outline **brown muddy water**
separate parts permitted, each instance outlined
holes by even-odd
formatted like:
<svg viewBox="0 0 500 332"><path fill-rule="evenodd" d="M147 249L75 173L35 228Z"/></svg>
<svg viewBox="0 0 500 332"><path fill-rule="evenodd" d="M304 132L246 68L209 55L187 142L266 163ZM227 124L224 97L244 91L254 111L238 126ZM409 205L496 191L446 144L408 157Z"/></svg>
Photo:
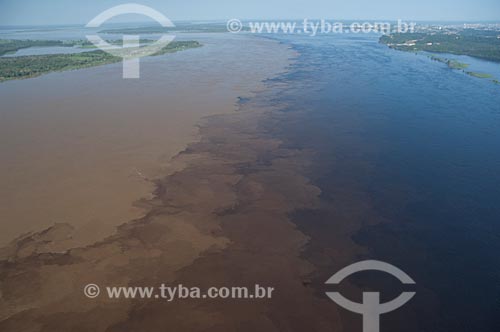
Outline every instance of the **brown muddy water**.
<svg viewBox="0 0 500 332"><path fill-rule="evenodd" d="M417 281L417 294L410 304L380 319L382 331L498 331L499 294L498 163L499 87L454 71L418 55L396 52L378 43L378 36L348 35L317 37L280 36L277 41L225 35L201 40L206 47L143 62L143 72L150 75L143 88L138 82L122 82L119 65L61 74L1 86L2 97L22 106L18 114L2 110L2 119L10 120L11 126L2 125L14 145L2 144L4 155L26 166L34 155L42 169L31 175L3 165L11 189L37 187L37 196L5 196L5 202L17 202L19 212L36 208L34 197L48 198L38 207L41 231L28 234L4 247L0 264L0 331L163 331L282 331L361 331L361 316L340 309L325 296L325 280L342 267L366 259L378 259L400 267ZM272 299L251 301L194 299L179 301L86 299L81 290L89 282L104 286L157 286L161 283L201 287L264 285L277 288ZM124 216L110 220L106 230L98 229L83 237L86 221L53 224L44 205L55 204L86 183L74 174L80 174L92 184L93 194L77 197L66 209L85 215L103 204L102 213L119 210ZM351 298L360 302L363 291L383 291L382 300L390 300L406 289L395 281L375 273L354 278L340 286ZM51 104L52 121L45 121L34 106L47 90L57 97ZM74 75L101 78L80 86ZM65 164L61 183L51 168ZM55 180L58 196L43 187ZM43 156L56 150L61 164ZM105 198L127 196L119 203L106 203ZM51 88L63 76L67 80L56 91ZM26 96L21 92L23 84L34 85ZM97 164L108 176L99 178ZM135 207L136 214L119 208ZM5 224L17 228L15 218ZM150 105L147 91L156 96ZM221 70L235 76L217 76ZM117 88L102 83L116 81ZM39 142L37 150L27 148Z"/></svg>
<svg viewBox="0 0 500 332"><path fill-rule="evenodd" d="M328 299L318 297L305 281L315 268L300 255L308 239L290 220L289 215L297 209L314 208L320 193L302 174L313 151L284 148L267 128L281 125L283 104L268 104L266 98L252 98L252 92L267 97L272 87L283 88L287 84L263 80L284 71L294 53L286 46L270 39L222 38L203 40L204 48L174 55L159 66L156 59L144 61L143 74L153 76L145 82L147 89L138 83L111 79L119 85L108 88L106 79L119 76L119 66L109 66L85 71L50 75L36 80L11 83L1 92L9 96L23 84L33 85L45 79L53 84L70 75L85 75L87 86L74 90L81 82L75 78L57 89L58 98L42 111L51 114L51 121L44 120L37 110L26 111L27 105L34 105L52 85L44 84L31 92L26 101L11 97L20 111L5 112L4 117L14 123L16 118L31 136L23 139L9 132L25 150L4 147L6 154L25 158L25 167L34 155L42 169L32 176L19 171L17 181L27 187L37 183L33 179L56 167L66 168L70 159L82 158L70 163L70 170L82 172L83 180L70 171L56 173L31 196L24 197L22 205L42 197L36 217L46 223L26 223L24 228L13 222L11 227L23 232L39 227L45 231L28 233L4 248L0 271L1 280L0 329L7 331L157 331L165 327L177 331L276 331L297 330L331 331L340 322L337 310ZM194 299L173 303L154 300L134 301L130 300L86 299L81 288L90 283L105 285L158 285L162 283L201 287L266 285L278 288L272 299L251 301ZM81 228L87 225L87 219L54 224L42 216L55 212L61 195L72 204L64 206L68 213L79 216L89 212L107 222L109 233L92 225L89 237L79 237ZM99 215L92 203L106 205L105 211L116 211L120 204L130 207L139 198L142 218L126 213L119 222ZM72 189L78 192L85 182L91 183L95 172L100 172L92 194L72 200ZM145 179L129 172L132 166L150 181L142 188L154 190L149 198L136 189ZM115 186L105 174L117 181L132 181L129 187ZM128 195L108 206L103 198ZM26 147L40 140L44 149ZM44 154L58 153L58 164ZM83 132L85 125L95 129L89 133ZM58 191L58 174L64 174ZM89 79L99 74L98 84ZM237 105L235 95L243 97ZM79 168L82 161L89 169ZM248 47L250 54L241 55ZM27 213L20 205L18 211Z"/></svg>
<svg viewBox="0 0 500 332"><path fill-rule="evenodd" d="M150 198L155 185L150 181L169 172L169 160L198 137L198 125L204 116L234 112L239 97L248 97L263 87L261 81L269 76L283 71L291 54L287 47L265 39L209 34L188 36L203 43L204 47L162 57L142 59L142 80L121 80L121 64L61 73L55 73L28 80L7 82L0 85L1 110L0 115L0 218L2 225L0 236L0 248L25 233L42 230L57 223L68 223L73 229L71 238L48 250L63 250L70 247L90 244L115 232L117 225L144 215L145 210L135 203L143 198ZM270 49L274 54L270 62L268 56Z"/></svg>

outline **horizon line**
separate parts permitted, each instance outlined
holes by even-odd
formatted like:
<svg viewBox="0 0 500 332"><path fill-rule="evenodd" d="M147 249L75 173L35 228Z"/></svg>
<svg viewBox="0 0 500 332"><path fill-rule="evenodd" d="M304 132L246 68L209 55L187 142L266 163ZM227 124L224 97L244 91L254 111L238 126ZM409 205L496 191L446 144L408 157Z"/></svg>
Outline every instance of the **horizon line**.
<svg viewBox="0 0 500 332"><path fill-rule="evenodd" d="M255 21L298 21L302 21L305 19L313 21L327 20L328 21L341 23L344 22L362 21L367 22L374 22L378 21L395 22L400 19L345 19L321 18L279 18L267 19L245 18L239 18L242 22ZM403 21L419 23L493 23L500 24L500 19L494 20L488 19L472 20L448 19L436 20L432 19L428 20L422 19L417 20L415 19L401 19ZM68 26L79 26L87 24L85 23L80 22L76 23L36 24L16 24L0 25L0 27L45 27ZM200 23L204 22L215 23L224 23L228 21L228 19L181 19L177 20L172 20L173 22L184 23ZM105 25L128 24L155 24L151 21L125 21L123 22L113 22Z"/></svg>

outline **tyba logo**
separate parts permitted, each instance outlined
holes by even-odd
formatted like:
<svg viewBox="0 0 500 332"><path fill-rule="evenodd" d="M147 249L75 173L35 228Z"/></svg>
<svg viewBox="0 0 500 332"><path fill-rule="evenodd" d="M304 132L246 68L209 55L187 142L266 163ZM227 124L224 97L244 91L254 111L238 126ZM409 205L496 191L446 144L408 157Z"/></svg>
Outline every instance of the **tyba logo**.
<svg viewBox="0 0 500 332"><path fill-rule="evenodd" d="M152 55L158 52L175 39L174 35L163 34L162 37L153 44L141 47L140 42L140 36L136 35L123 35L123 47L108 43L97 35L86 35L87 39L100 49L108 53L123 59L123 78L139 78L140 74L140 66L139 59L142 57ZM147 6L136 4L126 4L113 7L101 13L89 22L86 26L88 28L95 28L100 27L103 23L116 16L127 14L137 14L147 16L156 21L163 27L167 28L175 26L169 19L159 12Z"/></svg>

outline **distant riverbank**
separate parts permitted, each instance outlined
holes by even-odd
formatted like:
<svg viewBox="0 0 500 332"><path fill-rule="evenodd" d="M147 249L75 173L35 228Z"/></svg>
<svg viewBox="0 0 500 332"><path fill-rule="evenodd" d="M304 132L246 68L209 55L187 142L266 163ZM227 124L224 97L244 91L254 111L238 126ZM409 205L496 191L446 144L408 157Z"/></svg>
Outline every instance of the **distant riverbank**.
<svg viewBox="0 0 500 332"><path fill-rule="evenodd" d="M52 54L23 56L13 57L0 57L0 82L16 79L25 79L35 77L52 72L72 70L93 67L122 61L120 57L114 56L101 50L76 53ZM33 46L69 46L80 45L87 48L91 46L84 42L79 41L75 42L51 41L14 41L0 40L0 46L5 46L0 49L4 54ZM177 41L169 44L153 55L154 56L162 55L168 53L172 53L202 46L198 41Z"/></svg>
<svg viewBox="0 0 500 332"><path fill-rule="evenodd" d="M471 67L471 61L475 64L482 61L485 62L500 63L500 38L498 38L498 32L492 31L476 30L468 29L451 33L425 33L421 32L415 33L397 33L381 36L379 42L395 50L419 53L424 52L433 60L447 64L450 69L459 70L473 77L491 80L494 84L499 84L500 75L495 76L495 68L485 68L488 66L480 65ZM478 69L471 68L478 67Z"/></svg>

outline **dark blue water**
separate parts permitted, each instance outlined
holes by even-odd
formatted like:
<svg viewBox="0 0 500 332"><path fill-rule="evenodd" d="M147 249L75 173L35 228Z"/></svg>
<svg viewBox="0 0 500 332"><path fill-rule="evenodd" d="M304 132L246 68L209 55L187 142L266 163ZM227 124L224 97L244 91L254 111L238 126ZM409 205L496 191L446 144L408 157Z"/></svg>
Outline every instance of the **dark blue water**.
<svg viewBox="0 0 500 332"><path fill-rule="evenodd" d="M323 190L321 206L316 209L297 212L294 218L299 227L312 237L306 255L317 267L316 281L323 281L338 268L365 258L379 259L399 266L414 278L418 284L416 298L402 310L382 318L382 331L500 331L500 87L490 82L461 74L423 56L391 50L379 44L377 36L357 35L337 35L312 38L295 36L279 38L284 42L289 43L301 54L284 79L290 85L275 98L287 103L286 116L280 136L291 146L316 151L308 176ZM356 315L344 313L345 326L359 327ZM358 280L361 288L369 287L370 280Z"/></svg>

